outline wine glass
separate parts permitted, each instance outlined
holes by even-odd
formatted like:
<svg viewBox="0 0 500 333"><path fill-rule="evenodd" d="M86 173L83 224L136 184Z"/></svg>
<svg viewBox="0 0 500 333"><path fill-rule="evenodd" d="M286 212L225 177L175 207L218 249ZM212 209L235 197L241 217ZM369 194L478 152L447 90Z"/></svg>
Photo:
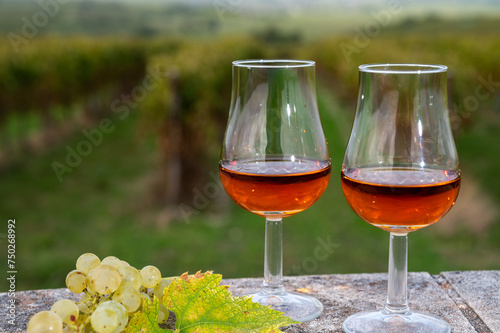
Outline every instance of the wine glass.
<svg viewBox="0 0 500 333"><path fill-rule="evenodd" d="M341 174L342 188L347 201L356 214L369 223L390 233L390 246L387 302L382 311L362 312L351 316L345 320L343 327L346 332L450 332L450 325L443 320L428 314L411 311L408 306L407 293L407 234L435 223L445 215L455 203L460 188L460 169L448 115L446 66L438 65L403 64L372 64L360 66L358 103L353 127L345 154Z"/></svg>
<svg viewBox="0 0 500 333"><path fill-rule="evenodd" d="M262 291L252 295L252 301L265 305L270 305L275 309L300 322L311 320L319 316L324 308L316 298L284 291L282 274L282 219L300 212L311 206L325 191L330 177L331 163L318 109L315 87L315 63L311 61L289 60L243 60L232 62L233 78L231 105L220 160L220 175L224 188L232 200L247 211L266 218L264 279Z"/></svg>

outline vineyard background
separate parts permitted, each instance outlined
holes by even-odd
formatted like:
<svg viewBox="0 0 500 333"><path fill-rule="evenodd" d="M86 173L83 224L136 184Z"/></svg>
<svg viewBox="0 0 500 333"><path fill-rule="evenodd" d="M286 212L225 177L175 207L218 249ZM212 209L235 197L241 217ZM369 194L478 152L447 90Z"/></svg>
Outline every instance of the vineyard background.
<svg viewBox="0 0 500 333"><path fill-rule="evenodd" d="M19 290L62 287L64 273L70 270L76 257L83 252L119 256L137 267L154 263L167 275L178 275L185 271L213 270L227 277L262 276L264 226L261 219L237 207L227 198L218 180L218 155L227 117L231 88L231 60L250 58L299 58L317 61L317 85L320 110L333 162L332 179L323 197L309 210L285 220L284 268L287 275L386 271L388 242L387 234L359 220L345 202L339 183L340 168L354 114L357 85L357 66L367 62L412 62L439 63L449 65L449 107L463 173L463 186L456 206L442 222L410 235L409 270L435 273L446 270L500 269L500 177L496 174L500 167L500 38L500 7L488 2L462 6L462 11L444 1L427 10L402 1L397 8L384 2L352 8L345 5L303 7L302 2L278 1L275 7L246 7L231 2L138 4L78 1L67 3L64 2L0 1L0 32L5 36L0 44L0 217L16 219L16 250ZM0 232L1 261L6 262L6 230ZM315 249L328 244L329 258L315 258Z"/></svg>

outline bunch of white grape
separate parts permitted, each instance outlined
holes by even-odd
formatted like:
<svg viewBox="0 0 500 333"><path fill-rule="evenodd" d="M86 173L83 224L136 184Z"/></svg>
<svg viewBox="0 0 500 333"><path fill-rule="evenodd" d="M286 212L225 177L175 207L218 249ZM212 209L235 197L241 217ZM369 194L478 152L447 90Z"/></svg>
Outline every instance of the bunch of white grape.
<svg viewBox="0 0 500 333"><path fill-rule="evenodd" d="M68 273L66 280L66 286L73 293L82 294L78 303L68 299L63 299L56 302L49 311L43 311L36 314L29 320L27 333L119 333L125 329L131 316L143 309L144 298L151 300L155 297L162 301L164 289L170 285L175 277L162 278L160 270L154 266L147 266L139 270L131 266L126 262L111 256L105 258L101 261L97 256L91 253L85 253L79 257L76 263L76 269ZM161 302L158 317L158 324L164 323L168 318L169 312Z"/></svg>

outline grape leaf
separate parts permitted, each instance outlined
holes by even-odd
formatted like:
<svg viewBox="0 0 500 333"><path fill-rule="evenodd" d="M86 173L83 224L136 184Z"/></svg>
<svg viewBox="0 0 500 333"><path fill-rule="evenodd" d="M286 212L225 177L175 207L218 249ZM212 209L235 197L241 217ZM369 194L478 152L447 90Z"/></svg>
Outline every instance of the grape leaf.
<svg viewBox="0 0 500 333"><path fill-rule="evenodd" d="M153 302L146 298L145 297L144 303L144 307L143 311L139 312L130 320L124 333L158 333L171 332L173 331L160 328L157 323L157 319L159 310L159 301L155 296Z"/></svg>
<svg viewBox="0 0 500 333"><path fill-rule="evenodd" d="M290 325L297 322L270 308L253 302L250 297L235 297L227 290L229 286L219 286L222 276L211 272L202 273L198 272L194 275L189 275L185 273L171 283L165 292L163 301L165 306L176 314L176 332L188 333L209 332L265 332L269 333L280 332L279 327Z"/></svg>

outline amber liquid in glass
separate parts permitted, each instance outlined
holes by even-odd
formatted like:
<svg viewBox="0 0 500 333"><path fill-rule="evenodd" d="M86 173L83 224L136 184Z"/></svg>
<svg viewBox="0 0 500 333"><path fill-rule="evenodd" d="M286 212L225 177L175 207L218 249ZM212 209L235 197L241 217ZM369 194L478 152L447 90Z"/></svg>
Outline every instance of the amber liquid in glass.
<svg viewBox="0 0 500 333"><path fill-rule="evenodd" d="M319 199L327 187L330 175L331 165L327 162L302 160L298 161L275 161L229 162L220 166L220 174L223 186L228 194L239 206L252 213L269 218L281 218L293 215L306 209Z"/></svg>
<svg viewBox="0 0 500 333"><path fill-rule="evenodd" d="M368 168L366 169L353 169L341 174L341 184L347 201L356 214L369 223L384 230L394 232L406 232L420 229L436 222L444 216L453 206L458 195L460 184L460 176L456 171L400 169L384 169Z"/></svg>

